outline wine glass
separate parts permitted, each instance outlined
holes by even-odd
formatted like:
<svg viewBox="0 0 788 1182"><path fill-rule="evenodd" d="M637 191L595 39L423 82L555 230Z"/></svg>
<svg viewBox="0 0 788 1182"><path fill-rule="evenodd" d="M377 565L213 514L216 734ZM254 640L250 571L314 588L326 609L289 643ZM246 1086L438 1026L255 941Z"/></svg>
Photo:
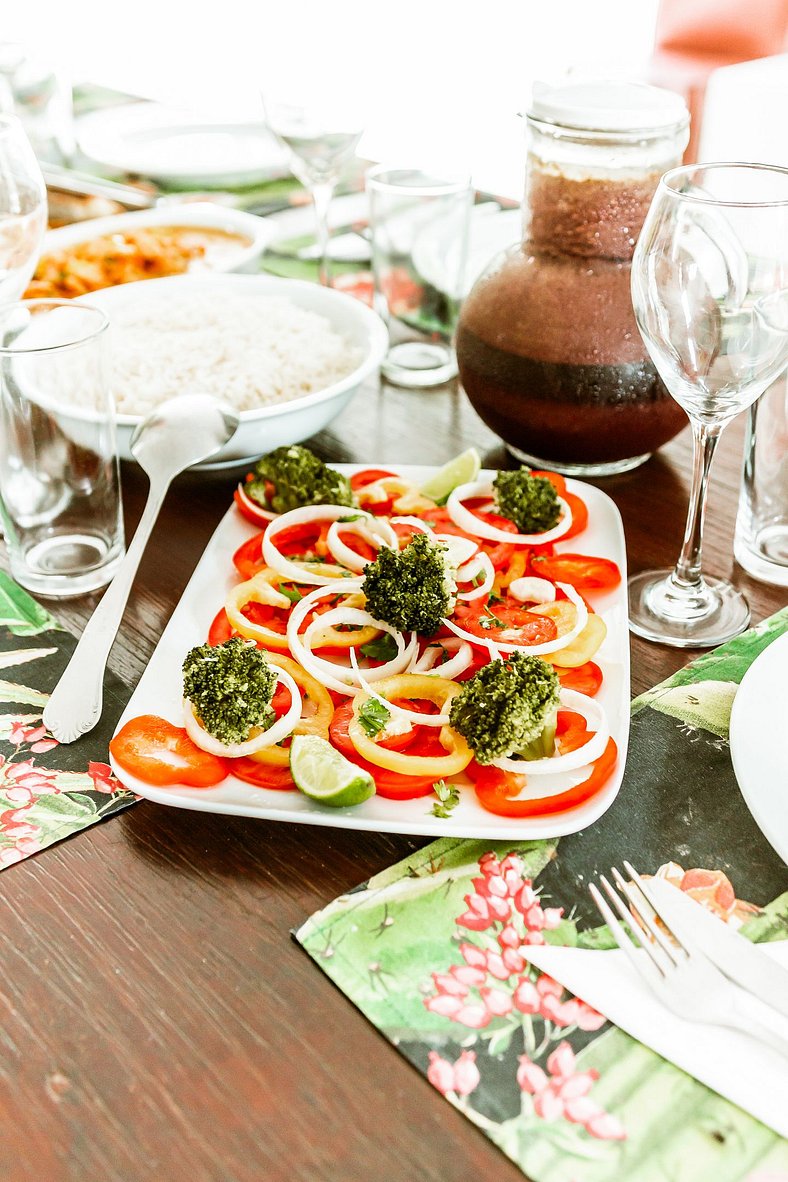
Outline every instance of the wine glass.
<svg viewBox="0 0 788 1182"><path fill-rule="evenodd" d="M21 297L35 269L46 224L47 212L46 190L38 162L17 118L3 114L0 118L0 304L17 300Z"/></svg>
<svg viewBox="0 0 788 1182"><path fill-rule="evenodd" d="M651 358L670 393L689 415L693 436L693 465L689 510L681 552L675 570L643 572L630 579L630 628L640 636L678 647L705 647L719 644L742 631L749 622L749 608L743 596L727 580L704 577L701 568L702 537L709 471L722 428L737 414L755 402L788 362L788 169L754 164L709 164L678 167L662 176L639 239L632 265L632 297L637 323Z"/></svg>
<svg viewBox="0 0 788 1182"><path fill-rule="evenodd" d="M291 94L286 90L267 90L262 93L267 125L288 151L292 173L310 190L314 206L319 254L319 278L323 285L330 286L329 257L329 209L338 179L356 147L363 131L361 115L354 105L331 96L322 89L298 86Z"/></svg>

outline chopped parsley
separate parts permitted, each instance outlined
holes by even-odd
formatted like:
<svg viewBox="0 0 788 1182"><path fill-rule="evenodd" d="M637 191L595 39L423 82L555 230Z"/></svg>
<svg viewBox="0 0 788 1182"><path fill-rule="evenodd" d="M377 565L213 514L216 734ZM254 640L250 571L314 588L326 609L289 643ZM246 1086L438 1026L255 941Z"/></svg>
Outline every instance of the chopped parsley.
<svg viewBox="0 0 788 1182"><path fill-rule="evenodd" d="M294 604L300 601L303 597L302 593L295 587L289 587L280 584L279 591L288 598L289 601Z"/></svg>
<svg viewBox="0 0 788 1182"><path fill-rule="evenodd" d="M460 796L458 788L452 785L447 785L445 780L441 779L433 784L433 789L438 799L433 803L431 812L435 816L441 818L448 817L459 802Z"/></svg>
<svg viewBox="0 0 788 1182"><path fill-rule="evenodd" d="M390 633L384 632L379 637L361 646L360 650L363 655L370 659L382 662L387 662L397 657L398 651L396 642Z"/></svg>
<svg viewBox="0 0 788 1182"><path fill-rule="evenodd" d="M383 702L375 698L370 698L360 707L358 719L368 738L373 738L384 729L391 716L390 712Z"/></svg>

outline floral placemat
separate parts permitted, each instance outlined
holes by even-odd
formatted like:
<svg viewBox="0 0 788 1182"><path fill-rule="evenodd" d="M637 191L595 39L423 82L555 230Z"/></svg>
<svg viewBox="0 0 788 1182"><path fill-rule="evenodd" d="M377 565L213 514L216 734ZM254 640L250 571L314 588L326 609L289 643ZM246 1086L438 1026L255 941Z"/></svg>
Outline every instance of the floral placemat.
<svg viewBox="0 0 788 1182"><path fill-rule="evenodd" d="M109 740L130 692L121 680L107 672L104 684L104 708L98 727L71 745L59 745L42 724L42 710L74 651L76 640L55 619L4 573L0 571L0 869L13 864L131 805L137 798L116 780L106 760Z"/></svg>
<svg viewBox="0 0 788 1182"><path fill-rule="evenodd" d="M624 1033L528 963L528 946L545 942L599 948L615 946L587 896L587 881L629 856L643 872L664 874L754 941L788 938L788 877L785 867L755 825L736 785L728 745L728 724L735 688L756 656L788 628L788 608L723 647L704 656L633 702L631 740L624 785L610 810L592 829L551 842L495 843L444 839L429 845L311 917L295 935L317 964L433 1085L537 1182L788 1182L788 1142Z"/></svg>

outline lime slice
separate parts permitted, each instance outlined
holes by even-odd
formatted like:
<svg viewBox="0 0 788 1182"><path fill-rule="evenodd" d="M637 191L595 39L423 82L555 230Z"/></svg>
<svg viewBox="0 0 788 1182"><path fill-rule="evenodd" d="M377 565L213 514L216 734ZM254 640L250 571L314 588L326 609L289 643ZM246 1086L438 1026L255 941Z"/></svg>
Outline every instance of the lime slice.
<svg viewBox="0 0 788 1182"><path fill-rule="evenodd" d="M474 481L478 478L481 466L480 458L476 449L472 447L454 458L442 467L421 486L420 491L423 495L437 501L447 498L454 488L462 484Z"/></svg>
<svg viewBox="0 0 788 1182"><path fill-rule="evenodd" d="M290 770L297 787L312 800L330 807L345 807L359 804L375 793L375 785L372 776L349 761L326 740L316 735L298 735L293 738L290 750Z"/></svg>

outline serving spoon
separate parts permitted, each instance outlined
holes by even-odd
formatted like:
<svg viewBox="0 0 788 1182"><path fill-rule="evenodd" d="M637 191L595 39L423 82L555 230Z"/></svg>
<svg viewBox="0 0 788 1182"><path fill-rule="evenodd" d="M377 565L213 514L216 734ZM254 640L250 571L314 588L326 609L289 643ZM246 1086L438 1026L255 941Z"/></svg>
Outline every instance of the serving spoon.
<svg viewBox="0 0 788 1182"><path fill-rule="evenodd" d="M88 622L67 666L43 711L43 721L50 733L61 743L70 743L95 727L102 713L104 674L108 658L122 619L138 566L172 480L185 469L214 455L235 434L239 421L238 415L209 395L185 395L164 402L138 425L133 434L130 446L131 453L149 478L150 486L145 508L127 553L104 596Z"/></svg>

